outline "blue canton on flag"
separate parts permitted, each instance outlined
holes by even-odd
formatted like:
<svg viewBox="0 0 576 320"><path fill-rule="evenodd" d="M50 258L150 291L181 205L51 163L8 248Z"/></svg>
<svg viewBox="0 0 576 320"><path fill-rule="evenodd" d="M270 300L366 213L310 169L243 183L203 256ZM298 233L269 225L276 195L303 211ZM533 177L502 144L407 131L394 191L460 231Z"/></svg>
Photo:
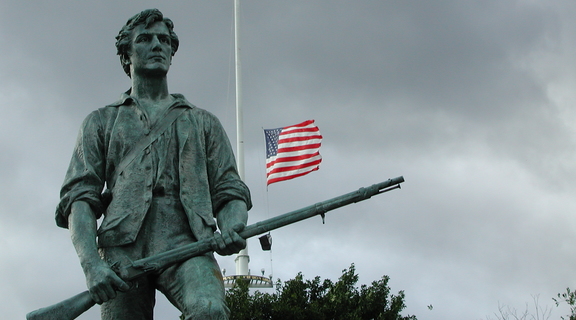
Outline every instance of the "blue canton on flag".
<svg viewBox="0 0 576 320"><path fill-rule="evenodd" d="M278 145L278 140L279 136L282 131L282 128L279 128L275 129L264 129L266 141L266 158L269 158L277 155Z"/></svg>
<svg viewBox="0 0 576 320"><path fill-rule="evenodd" d="M319 149L321 145L322 137L317 126L316 127L313 120L308 120L299 124L281 128L264 130L266 142L266 158L267 184L292 179L296 177L302 176L318 169L322 159L319 153Z"/></svg>

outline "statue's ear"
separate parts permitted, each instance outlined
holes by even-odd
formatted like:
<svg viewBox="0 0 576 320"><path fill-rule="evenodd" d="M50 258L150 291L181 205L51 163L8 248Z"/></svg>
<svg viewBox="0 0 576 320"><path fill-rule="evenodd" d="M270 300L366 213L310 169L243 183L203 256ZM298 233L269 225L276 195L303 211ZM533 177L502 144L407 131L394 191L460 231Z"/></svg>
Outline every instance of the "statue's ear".
<svg viewBox="0 0 576 320"><path fill-rule="evenodd" d="M122 55L121 58L122 65L129 65L131 64L130 57L130 52L126 52L128 53Z"/></svg>
<svg viewBox="0 0 576 320"><path fill-rule="evenodd" d="M130 77L131 77L130 72L131 74L130 68L131 67L129 67L131 63L130 56L129 54L122 54L120 57L121 65L125 73Z"/></svg>

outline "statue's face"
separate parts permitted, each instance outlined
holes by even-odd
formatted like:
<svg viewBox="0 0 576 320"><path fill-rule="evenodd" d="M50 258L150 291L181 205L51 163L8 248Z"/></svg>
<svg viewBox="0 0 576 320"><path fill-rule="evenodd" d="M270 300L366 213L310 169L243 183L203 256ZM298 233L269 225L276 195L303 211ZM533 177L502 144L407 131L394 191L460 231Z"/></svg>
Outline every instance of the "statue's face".
<svg viewBox="0 0 576 320"><path fill-rule="evenodd" d="M170 67L172 56L172 50L169 30L163 22L156 22L146 29L144 25L138 25L133 31L131 46L129 53L131 65L131 75L166 75Z"/></svg>

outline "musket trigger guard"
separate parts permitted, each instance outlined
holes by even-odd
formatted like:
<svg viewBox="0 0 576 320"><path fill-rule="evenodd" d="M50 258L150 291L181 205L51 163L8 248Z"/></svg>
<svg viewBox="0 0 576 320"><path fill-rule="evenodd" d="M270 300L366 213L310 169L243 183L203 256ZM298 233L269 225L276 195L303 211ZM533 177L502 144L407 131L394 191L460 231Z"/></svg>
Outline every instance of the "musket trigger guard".
<svg viewBox="0 0 576 320"><path fill-rule="evenodd" d="M116 261L110 265L110 268L117 273L120 271L120 261Z"/></svg>

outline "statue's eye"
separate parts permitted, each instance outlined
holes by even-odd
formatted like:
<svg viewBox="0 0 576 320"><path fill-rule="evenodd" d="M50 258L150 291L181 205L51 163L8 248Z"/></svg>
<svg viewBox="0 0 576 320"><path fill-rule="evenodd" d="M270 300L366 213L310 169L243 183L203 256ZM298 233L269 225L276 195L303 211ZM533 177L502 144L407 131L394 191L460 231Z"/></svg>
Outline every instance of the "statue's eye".
<svg viewBox="0 0 576 320"><path fill-rule="evenodd" d="M136 40L137 43L145 42L149 41L150 37L147 35L140 35Z"/></svg>

